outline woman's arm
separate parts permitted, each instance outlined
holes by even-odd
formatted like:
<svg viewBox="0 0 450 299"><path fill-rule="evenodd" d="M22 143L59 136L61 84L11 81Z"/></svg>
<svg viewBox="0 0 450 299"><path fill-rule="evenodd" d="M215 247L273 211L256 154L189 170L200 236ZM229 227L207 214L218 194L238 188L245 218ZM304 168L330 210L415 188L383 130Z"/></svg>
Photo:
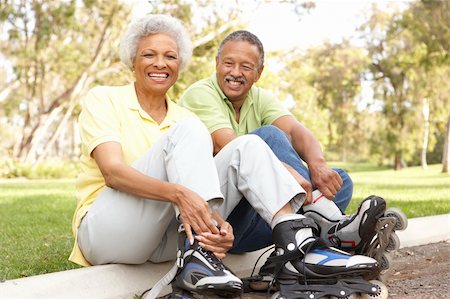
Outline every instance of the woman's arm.
<svg viewBox="0 0 450 299"><path fill-rule="evenodd" d="M177 205L189 239L193 242L191 228L198 234L205 232L218 233L220 232L214 224L207 202L196 193L184 186L153 178L142 173L128 165L124 162L122 149L120 144L116 142L106 142L94 148L92 155L96 162L105 180L106 185L111 188L137 196L149 199L167 201Z"/></svg>

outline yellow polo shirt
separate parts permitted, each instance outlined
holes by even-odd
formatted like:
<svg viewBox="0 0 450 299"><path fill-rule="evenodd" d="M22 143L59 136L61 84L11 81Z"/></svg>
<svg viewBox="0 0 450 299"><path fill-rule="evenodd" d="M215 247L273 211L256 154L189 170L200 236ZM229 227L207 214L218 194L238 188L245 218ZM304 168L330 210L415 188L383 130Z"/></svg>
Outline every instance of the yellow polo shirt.
<svg viewBox="0 0 450 299"><path fill-rule="evenodd" d="M79 116L79 124L81 139L81 172L76 183L76 190L77 204L72 223L72 228L75 238L75 243L69 260L84 266L90 266L89 262L85 260L77 244L76 235L81 221L100 192L106 187L104 179L95 161L91 156L92 151L100 144L112 141L120 143L123 151L125 162L130 165L150 149L158 138L174 124L178 121L190 117L196 117L194 114L176 104L169 99L167 101L168 112L161 125L154 121L149 114L144 111L139 104L133 83L125 86L99 86L90 90L82 102L82 110Z"/></svg>

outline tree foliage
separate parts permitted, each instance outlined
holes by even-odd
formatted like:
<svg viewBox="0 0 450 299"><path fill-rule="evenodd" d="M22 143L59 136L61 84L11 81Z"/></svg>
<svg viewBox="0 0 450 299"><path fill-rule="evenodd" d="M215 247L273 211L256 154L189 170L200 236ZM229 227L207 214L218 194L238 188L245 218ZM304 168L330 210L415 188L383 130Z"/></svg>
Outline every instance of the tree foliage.
<svg viewBox="0 0 450 299"><path fill-rule="evenodd" d="M11 73L10 78L0 82L0 104L3 108L2 118L5 125L4 136L9 138L2 148L7 150L9 155L24 162L36 163L48 156L78 155L77 148L76 118L78 114L78 103L87 90L95 84L123 84L133 79L130 72L121 65L118 58L118 47L121 34L131 18L131 6L121 1L88 0L82 1L19 1L12 0L1 2L0 28L7 43L2 42L0 46L5 60L11 63L12 69L3 71ZM175 99L188 85L212 71L214 52L221 35L226 34L238 24L235 13L236 7L225 11L217 6L212 6L213 1L196 1L196 11L204 13L203 25L199 28L195 28L191 21L194 17L192 5L189 1L154 1L148 12L170 14L183 20L193 36L195 48L194 62L170 92ZM11 131L19 131L19 135L7 136ZM203 11L208 9L208 15Z"/></svg>
<svg viewBox="0 0 450 299"><path fill-rule="evenodd" d="M2 31L8 43L1 42L1 49L4 56L13 65L11 79L4 84L3 88L8 89L1 103L5 108L3 118L10 130L19 131L18 136L7 145L11 155L27 162L33 162L46 155L56 142L56 138L63 136L62 132L73 129L68 125L76 113L77 104L80 97L93 82L110 82L121 78L117 57L111 49L117 48L119 30L127 19L130 8L118 1L17 1L2 1L1 13Z"/></svg>
<svg viewBox="0 0 450 299"><path fill-rule="evenodd" d="M343 160L366 160L374 157L380 164L389 161L397 168L405 164L448 161L450 72L450 23L448 1L421 0L409 3L405 10L391 12L374 7L364 26L359 31L364 35L365 45L359 48L348 41L333 44L328 42L307 50L294 49L267 54L266 67L258 85L271 89L281 101L294 100L296 105L291 110L318 138L324 147L328 158ZM79 111L78 104L85 92L94 85L103 84L113 85L124 84L133 80L132 74L119 62L118 49L120 37L133 15L130 1L112 0L69 0L45 1L1 0L0 5L0 135L2 142L0 153L22 162L37 163L47 157L72 158L79 156L76 121ZM176 101L187 86L200 79L211 75L214 70L216 53L220 42L229 32L246 27L240 16L242 1L182 0L158 0L149 2L145 12L170 14L182 20L187 27L194 44L194 54L190 65L170 91L169 96ZM300 17L314 7L314 2L292 0L286 1ZM369 82L374 92L374 102L365 103L362 96L363 86ZM272 71L271 63L286 67L281 71ZM265 0L250 2L256 8ZM428 108L429 112L428 122L423 115Z"/></svg>
<svg viewBox="0 0 450 299"><path fill-rule="evenodd" d="M436 132L442 132L442 126L448 114L448 98L449 42L450 34L448 2L444 1L421 1L415 3L403 12L389 15L374 7L372 16L364 29L367 36L367 48L372 61L370 68L374 81L374 88L376 96L383 104L382 114L386 120L385 126L381 128L384 132L380 141L384 143L384 149L393 156L395 168L400 169L404 160L416 160L417 150L422 146L426 123L422 111L424 99L429 103L431 126L431 138L437 137ZM429 145L437 144L434 139Z"/></svg>

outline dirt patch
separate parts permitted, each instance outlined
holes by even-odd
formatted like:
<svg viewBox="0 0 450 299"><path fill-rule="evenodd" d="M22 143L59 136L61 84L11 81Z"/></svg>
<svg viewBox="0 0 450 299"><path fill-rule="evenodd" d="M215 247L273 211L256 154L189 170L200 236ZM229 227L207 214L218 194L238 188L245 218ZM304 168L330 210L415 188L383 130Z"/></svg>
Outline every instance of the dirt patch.
<svg viewBox="0 0 450 299"><path fill-rule="evenodd" d="M387 281L387 285L389 290L390 298L396 298L400 299L407 298L450 298L450 241L408 248L403 248L394 254L393 269L392 275L390 275Z"/></svg>
<svg viewBox="0 0 450 299"><path fill-rule="evenodd" d="M420 246L403 248L393 254L392 270L386 278L389 294L389 298L400 299L408 299L412 298L417 299L439 299L450 298L450 241L436 243ZM259 299L266 298L265 294L259 293L249 293L242 296L243 299Z"/></svg>

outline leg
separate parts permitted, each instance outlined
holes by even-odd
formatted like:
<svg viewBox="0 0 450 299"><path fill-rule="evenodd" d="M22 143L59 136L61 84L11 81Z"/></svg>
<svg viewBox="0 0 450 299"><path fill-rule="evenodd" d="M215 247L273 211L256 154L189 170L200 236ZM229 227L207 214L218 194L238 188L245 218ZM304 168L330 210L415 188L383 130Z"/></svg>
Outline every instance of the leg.
<svg viewBox="0 0 450 299"><path fill-rule="evenodd" d="M236 151L235 158L238 157L246 166L250 165L250 168L253 172L252 176L258 178L258 184L263 186L256 186L254 190L262 190L258 193L267 195L267 201L272 201L277 198L283 198L287 199L293 196L294 192L287 193L285 192L293 187L283 188L276 192L263 190L269 186L263 183L266 181L275 182L271 185L278 186L289 184L299 187L295 181L282 165L275 157L268 147L258 138L247 136L239 137L240 142L235 142L223 153L221 152L216 159L222 161L232 160L233 151ZM233 198L234 206L231 206L227 209L232 211L226 220L232 225L235 237L235 242L231 252L237 253L253 251L263 248L272 244L271 235L270 221L261 217L246 197L253 195L234 189L226 190L222 190L228 201ZM226 178L226 171L222 171L221 181L236 180L235 178ZM281 178L285 177L287 179L280 179L276 173L281 172ZM240 151L245 152L245 157L240 156ZM276 209L278 209L284 204L280 203ZM252 146L256 146L248 150L244 149ZM225 165L229 162L221 162ZM239 164L236 161L231 163ZM257 152L260 157L255 155Z"/></svg>
<svg viewBox="0 0 450 299"><path fill-rule="evenodd" d="M228 217L227 220L233 228L235 240L233 246L230 251L232 253L239 253L255 251L268 246L272 244L272 232L268 223L262 219L245 198L242 198L238 205L234 209ZM242 221L242 219L247 219L247 221Z"/></svg>
<svg viewBox="0 0 450 299"><path fill-rule="evenodd" d="M284 132L274 126L270 125L271 126L263 126L251 133L261 137L269 146L278 158L283 162L291 166L302 176L309 181L311 181L309 171L293 147L290 141ZM349 176L341 169L335 169L341 177L343 181L343 184L340 190L336 195L334 201L341 211L344 213L351 199L353 190L353 184Z"/></svg>
<svg viewBox="0 0 450 299"><path fill-rule="evenodd" d="M244 196L251 207L253 207L270 226L273 230L272 235L273 241L276 247L276 253L268 261L266 269L276 274L274 278L278 283L282 292L286 289L285 285L299 287L307 284L305 269L309 278L329 280L338 276L349 277L361 276L373 270L377 265L376 261L368 257L362 256L351 256L324 245L317 236L317 226L312 219L291 212L280 215L278 211L290 203L293 211L298 211L298 204L303 205L303 200L298 199L297 187L302 191L299 185L264 142L249 135L245 135L235 139L225 147L215 158L221 184L222 192L225 196L226 200L219 210L222 216L229 216L231 211L242 203L241 199ZM337 209L334 204L330 202Z"/></svg>
<svg viewBox="0 0 450 299"><path fill-rule="evenodd" d="M284 207L289 204L293 211L299 210L303 203L305 196L305 192L288 171L276 157L267 145L259 137L252 135L244 135L235 139L228 144L214 157L221 184L221 191L226 199L223 205L219 209L219 213L226 219L239 203L244 196L250 204L263 219L265 222L270 223L275 215Z"/></svg>
<svg viewBox="0 0 450 299"><path fill-rule="evenodd" d="M248 252L260 249L271 245L271 230L269 226L252 207L244 197L235 210L232 211L227 220L234 227L235 238L235 242L231 252L239 253L240 252ZM309 172L290 142L286 135L280 130L274 126L264 126L251 133L261 137L269 146L275 154L281 161L290 165L300 174L308 180L310 180ZM342 169L335 169L340 175L344 182L342 188L337 194L334 201L341 211L344 211L348 205L352 195L353 188L353 184L349 176ZM250 219L245 224L241 219Z"/></svg>
<svg viewBox="0 0 450 299"><path fill-rule="evenodd" d="M165 202L141 198L106 187L99 195L82 221L77 235L79 245L85 257L91 264L122 263L139 264L151 259L154 263L175 258L177 245L176 237L177 233L176 212L171 204ZM212 146L209 134L200 121L194 119L179 122L157 141L155 145L140 159L131 166L150 176L171 182L183 184L196 192L206 199L222 198L214 162L211 157Z"/></svg>

